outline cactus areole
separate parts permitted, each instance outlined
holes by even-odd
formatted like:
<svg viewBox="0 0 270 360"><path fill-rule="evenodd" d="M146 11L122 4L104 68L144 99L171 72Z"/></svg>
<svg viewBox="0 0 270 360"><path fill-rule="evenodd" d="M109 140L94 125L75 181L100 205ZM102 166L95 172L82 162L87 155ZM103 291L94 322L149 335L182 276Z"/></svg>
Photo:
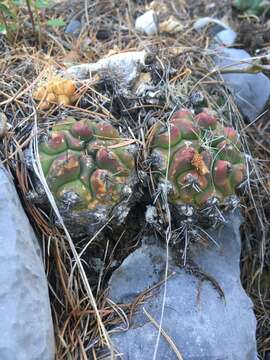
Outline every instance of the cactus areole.
<svg viewBox="0 0 270 360"><path fill-rule="evenodd" d="M68 117L61 122L55 124L47 137L43 137L39 144L39 154L42 167L48 185L57 202L61 205L78 214L81 211L95 211L102 206L108 208L118 203L130 190L128 186L130 176L134 168L134 158L132 152L132 146L127 146L120 137L119 133L110 123L103 121L96 122L88 119L84 119L77 121L73 117Z"/></svg>
<svg viewBox="0 0 270 360"><path fill-rule="evenodd" d="M152 158L159 177L159 181L168 180L171 186L171 191L168 198L170 203L177 205L184 205L188 204L199 209L214 199L218 200L220 204L225 203L229 197L235 196L235 190L243 181L245 177L245 162L244 155L240 150L240 143L236 131L231 127L225 127L218 121L216 112L206 108L201 112L195 116L188 110L182 110L174 113L166 126L160 125L153 142Z"/></svg>

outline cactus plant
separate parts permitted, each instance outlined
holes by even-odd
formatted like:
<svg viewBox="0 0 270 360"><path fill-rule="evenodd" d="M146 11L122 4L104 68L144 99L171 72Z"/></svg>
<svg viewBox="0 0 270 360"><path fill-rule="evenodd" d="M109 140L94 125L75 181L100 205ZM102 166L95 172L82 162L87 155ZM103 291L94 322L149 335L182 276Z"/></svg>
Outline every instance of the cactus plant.
<svg viewBox="0 0 270 360"><path fill-rule="evenodd" d="M39 143L39 154L42 167L47 183L59 206L78 216L83 213L94 212L101 208L109 209L119 202L120 202L124 195L130 192L129 183L134 167L134 158L132 152L132 146L128 145L120 139L119 132L110 123L103 121L96 122L88 119L84 119L77 121L73 117L68 117L64 120L55 124L47 137L42 139Z"/></svg>
<svg viewBox="0 0 270 360"><path fill-rule="evenodd" d="M244 156L240 149L240 143L236 131L231 127L225 127L218 121L217 114L208 108L204 108L200 113L195 116L189 110L183 109L173 114L167 127L160 125L153 141L153 145L152 158L159 175L159 179L166 179L170 182L172 190L169 194L169 202L176 205L191 205L197 209L201 208L213 199L218 199L219 204L225 203L229 196L233 196L238 185L244 180L245 174L245 167Z"/></svg>

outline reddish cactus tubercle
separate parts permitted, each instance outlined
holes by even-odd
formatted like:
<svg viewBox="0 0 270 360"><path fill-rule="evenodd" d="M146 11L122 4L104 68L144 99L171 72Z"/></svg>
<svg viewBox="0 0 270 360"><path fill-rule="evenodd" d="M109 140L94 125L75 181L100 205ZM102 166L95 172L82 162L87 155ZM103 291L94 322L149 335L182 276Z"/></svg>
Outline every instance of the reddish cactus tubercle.
<svg viewBox="0 0 270 360"><path fill-rule="evenodd" d="M169 198L170 202L174 204L188 204L192 205L196 208L200 208L213 198L217 198L222 203L228 197L235 194L236 187L242 183L245 178L245 161L244 156L240 149L240 143L238 139L237 132L231 127L226 127L222 126L215 111L206 108L198 114L194 116L189 110L181 110L172 115L169 126L163 128L160 126L159 131L154 138L152 155L155 159L157 169L159 169L160 179L165 178L166 174L165 170L169 165L168 180L171 182L173 191Z"/></svg>
<svg viewBox="0 0 270 360"><path fill-rule="evenodd" d="M76 199L76 203L73 210L94 210L98 205L109 206L115 205L121 199L123 186L127 184L134 168L134 159L129 146L123 146L119 147L115 146L121 141L119 132L110 123L103 121L97 122L86 119L77 121L70 117L54 125L47 139L40 141L39 146L39 154L43 171L50 189L53 194L58 201L65 201L68 194L72 199Z"/></svg>

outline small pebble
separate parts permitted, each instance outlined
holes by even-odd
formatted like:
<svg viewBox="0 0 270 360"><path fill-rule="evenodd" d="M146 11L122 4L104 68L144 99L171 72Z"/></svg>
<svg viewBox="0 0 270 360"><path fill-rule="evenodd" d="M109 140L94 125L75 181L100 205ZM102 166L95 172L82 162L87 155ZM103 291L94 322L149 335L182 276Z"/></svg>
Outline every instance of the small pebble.
<svg viewBox="0 0 270 360"><path fill-rule="evenodd" d="M6 116L4 113L0 112L0 138L5 137L3 136L7 133L8 129L7 117Z"/></svg>
<svg viewBox="0 0 270 360"><path fill-rule="evenodd" d="M193 91L190 96L190 100L193 105L195 106L199 106L204 105L202 104L206 101L205 100L203 93L199 91Z"/></svg>
<svg viewBox="0 0 270 360"><path fill-rule="evenodd" d="M110 31L109 31L106 29L100 29L99 31L98 29L96 36L97 40L102 41L108 40L109 39L111 35Z"/></svg>
<svg viewBox="0 0 270 360"><path fill-rule="evenodd" d="M135 22L135 29L138 31L147 35L153 35L157 34L158 30L158 28L156 16L155 12L153 10L149 10L142 15L137 18Z"/></svg>
<svg viewBox="0 0 270 360"><path fill-rule="evenodd" d="M77 20L73 19L75 20L71 20L67 26L65 30L66 35L67 34L74 35L78 35L81 29L81 22Z"/></svg>
<svg viewBox="0 0 270 360"><path fill-rule="evenodd" d="M237 36L237 35L232 29L228 28L228 29L223 30L217 33L214 38L216 40L220 43L226 46L230 46L234 43Z"/></svg>

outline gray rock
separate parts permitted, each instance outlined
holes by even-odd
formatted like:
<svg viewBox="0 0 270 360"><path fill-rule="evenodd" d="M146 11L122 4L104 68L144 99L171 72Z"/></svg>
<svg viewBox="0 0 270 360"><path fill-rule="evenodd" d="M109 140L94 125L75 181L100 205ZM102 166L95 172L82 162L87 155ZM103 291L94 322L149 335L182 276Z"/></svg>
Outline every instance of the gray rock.
<svg viewBox="0 0 270 360"><path fill-rule="evenodd" d="M251 74L245 73L237 73L233 72L233 73L222 74L225 84L234 95L237 105L242 113L249 121L253 121L256 117L260 115L266 106L270 96L270 81L268 77L262 73ZM216 64L221 68L229 65L235 68L244 69L251 64L250 55L244 50L231 48L229 49L225 48L219 50L215 59ZM242 61L243 63L238 63Z"/></svg>
<svg viewBox="0 0 270 360"><path fill-rule="evenodd" d="M199 32L200 31L207 26L211 27L210 28L210 33L215 41L219 44L221 44L227 46L231 46L234 42L237 36L236 32L233 31L227 24L220 20L213 18L209 17L205 17L199 19L194 23L193 28Z"/></svg>
<svg viewBox="0 0 270 360"><path fill-rule="evenodd" d="M222 21L218 19L209 17L202 17L195 21L194 25L193 26L194 29L199 32L200 31L204 28L208 26L212 26L212 34L214 34L215 36L216 33L225 29L229 29L229 26ZM214 32L213 30L214 27Z"/></svg>
<svg viewBox="0 0 270 360"><path fill-rule="evenodd" d="M216 279L223 290L225 295L225 301L209 281L203 281L197 277L174 265L172 254L169 254L169 273L175 272L167 283L165 307L162 327L174 342L185 360L257 360L256 341L255 335L256 329L256 322L252 307L252 303L241 286L239 261L241 247L239 229L241 220L239 215L229 215L225 226L210 233L220 247L210 242L209 246L195 244L191 246L192 259L205 271ZM166 252L164 247L155 240L148 239L144 245L129 256L111 277L109 298L118 303L129 303L142 291L163 279L166 259ZM158 333L157 328L150 322L141 307L134 317L130 329L125 332L119 332L112 335L112 340L117 350L124 355L123 359L138 360L152 360ZM160 320L164 286L153 292L153 296L142 305L152 317L160 324ZM172 360L178 359L167 342L161 334L156 360Z"/></svg>
<svg viewBox="0 0 270 360"><path fill-rule="evenodd" d="M153 10L149 10L137 18L135 22L135 29L138 31L147 35L153 35L157 34L158 30L157 17L154 11Z"/></svg>
<svg viewBox="0 0 270 360"><path fill-rule="evenodd" d="M227 29L220 31L215 35L214 39L220 44L227 46L231 46L235 42L237 35L232 29L228 28Z"/></svg>
<svg viewBox="0 0 270 360"><path fill-rule="evenodd" d="M41 257L41 253L37 239L24 212L13 184L6 171L0 166L0 246L1 250L0 255L0 312L1 316L0 329L0 360L54 360L54 334L48 292L47 282Z"/></svg>
<svg viewBox="0 0 270 360"><path fill-rule="evenodd" d="M74 35L78 35L80 33L81 27L82 26L80 21L75 19L71 20L65 29L65 33L67 34Z"/></svg>

